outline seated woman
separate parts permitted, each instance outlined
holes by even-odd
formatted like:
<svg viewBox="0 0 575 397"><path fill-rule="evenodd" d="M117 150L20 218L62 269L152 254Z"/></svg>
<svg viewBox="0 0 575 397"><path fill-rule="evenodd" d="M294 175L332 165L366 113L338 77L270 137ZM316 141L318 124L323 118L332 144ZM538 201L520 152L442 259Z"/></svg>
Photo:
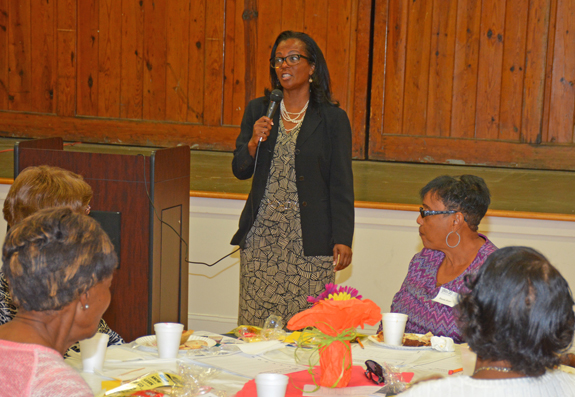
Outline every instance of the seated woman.
<svg viewBox="0 0 575 397"><path fill-rule="evenodd" d="M56 208L39 211L11 228L6 237L2 253L3 271L8 281L12 298L18 310L12 321L0 326L0 382L2 386L2 395L19 396L93 396L91 390L78 373L64 362L62 356L73 343L92 336L97 332L99 320L110 303L110 287L117 260L113 246L108 237L95 220L73 212L70 208Z"/></svg>
<svg viewBox="0 0 575 397"><path fill-rule="evenodd" d="M4 217L10 227L18 223L27 217L41 209L68 206L75 212L81 214L89 214L90 208L89 203L93 195L91 187L83 180L82 176L57 167L43 166L29 167L22 171L15 180L10 189L5 200L3 210ZM16 309L12 301L4 275L0 271L0 325L12 320L16 314ZM109 328L105 321L101 319L99 325L99 332L109 334L109 340L108 345L117 345L125 343L121 336ZM79 351L76 345L73 350Z"/></svg>
<svg viewBox="0 0 575 397"><path fill-rule="evenodd" d="M506 247L495 252L487 260L473 281L468 285L471 291L464 294L459 307L463 334L471 349L478 354L473 376L455 376L438 380L419 383L402 395L406 397L439 396L478 396L505 397L512 396L537 397L575 396L575 375L552 369L559 364L560 356L570 345L574 334L575 320L572 295L567 282L545 257L533 249L524 247Z"/></svg>
<svg viewBox="0 0 575 397"><path fill-rule="evenodd" d="M431 332L435 335L451 337L457 344L462 341L461 334L456 323L453 308L456 304L466 275L476 273L489 255L497 249L485 236L477 232L479 223L486 213L490 202L490 192L482 178L471 175L463 175L458 177L440 176L428 183L419 193L423 202L417 222L424 249L414 256L410 263L407 275L400 289L394 296L390 311L409 315L405 332L414 333L424 333Z"/></svg>

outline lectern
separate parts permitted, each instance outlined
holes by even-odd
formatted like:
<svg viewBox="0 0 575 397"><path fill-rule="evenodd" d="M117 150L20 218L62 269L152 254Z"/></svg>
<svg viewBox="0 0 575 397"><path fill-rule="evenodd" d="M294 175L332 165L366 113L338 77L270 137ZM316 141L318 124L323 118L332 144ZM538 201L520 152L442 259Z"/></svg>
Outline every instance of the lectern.
<svg viewBox="0 0 575 397"><path fill-rule="evenodd" d="M112 284L112 300L104 318L112 329L117 332L128 342L140 336L151 334L153 324L157 322L180 322L187 325L188 307L188 267L186 263L189 231L190 149L187 145L156 150L149 155L126 155L64 151L62 138L47 138L16 143L14 156L15 162L15 176L28 166L46 165L57 166L82 175L86 182L92 187L94 194L91 205L93 211L111 221L106 225L110 235L116 235L116 248L120 250L119 255L120 264Z"/></svg>

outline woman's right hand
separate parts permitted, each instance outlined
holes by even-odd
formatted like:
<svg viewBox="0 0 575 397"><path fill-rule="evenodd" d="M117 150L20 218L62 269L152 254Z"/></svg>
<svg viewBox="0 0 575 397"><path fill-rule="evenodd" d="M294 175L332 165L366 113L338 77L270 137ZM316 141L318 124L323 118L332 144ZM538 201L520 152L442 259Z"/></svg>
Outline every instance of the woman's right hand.
<svg viewBox="0 0 575 397"><path fill-rule="evenodd" d="M255 157L256 150L259 142L262 141L266 141L269 136L270 132L273 125L273 121L269 118L265 116L263 116L255 122L253 129L252 137L248 144L248 148L251 156Z"/></svg>

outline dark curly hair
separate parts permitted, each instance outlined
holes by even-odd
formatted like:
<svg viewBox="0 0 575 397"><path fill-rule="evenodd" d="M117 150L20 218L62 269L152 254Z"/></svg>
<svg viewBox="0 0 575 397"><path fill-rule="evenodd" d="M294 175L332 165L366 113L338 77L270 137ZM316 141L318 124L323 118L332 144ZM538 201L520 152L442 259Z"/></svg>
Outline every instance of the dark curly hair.
<svg viewBox="0 0 575 397"><path fill-rule="evenodd" d="M480 177L472 175L453 176L445 175L434 179L421 189L420 196L422 200L428 192L437 196L443 203L448 210L452 210L460 212L464 215L465 220L472 231L477 231L481 220L485 215L490 204L490 192L484 180Z"/></svg>
<svg viewBox="0 0 575 397"><path fill-rule="evenodd" d="M314 71L311 77L313 81L310 85L310 102L315 105L327 103L337 107L340 103L332 99L331 88L331 81L326 61L321 50L315 41L308 35L302 32L288 31L283 31L276 39L271 51L270 59L275 57L277 46L282 42L293 38L303 42L306 54L310 59L306 61L315 66ZM269 69L272 88L282 88L274 68L270 65ZM269 90L266 89L266 96L269 97Z"/></svg>
<svg viewBox="0 0 575 397"><path fill-rule="evenodd" d="M575 319L573 308L574 301L567 282L542 254L528 247L507 247L498 250L490 255L473 280L467 277L466 284L470 291L462 294L462 298L458 307L460 327L469 346L482 359L495 361L504 360L510 363L512 370L531 376L539 376L545 373L546 368L552 368L559 364L559 355L569 348L574 335Z"/></svg>
<svg viewBox="0 0 575 397"><path fill-rule="evenodd" d="M112 243L97 221L85 215L76 213L69 207L43 209L12 226L6 236L2 252L3 271L8 281L11 295L15 305L27 311L36 311L59 310L96 284L111 276L117 265L117 258Z"/></svg>

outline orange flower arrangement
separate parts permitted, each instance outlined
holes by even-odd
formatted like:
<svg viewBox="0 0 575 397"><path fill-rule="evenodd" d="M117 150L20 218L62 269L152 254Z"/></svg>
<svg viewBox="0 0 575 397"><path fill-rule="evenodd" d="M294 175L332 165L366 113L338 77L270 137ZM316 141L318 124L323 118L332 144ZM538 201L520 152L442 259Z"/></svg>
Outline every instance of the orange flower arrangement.
<svg viewBox="0 0 575 397"><path fill-rule="evenodd" d="M364 324L375 325L382 319L380 308L371 300L362 298L355 289L348 287L339 287L334 284L326 284L326 291L316 298L309 297L307 301L314 302L314 306L293 316L288 323L287 328L291 330L298 330L307 327L314 327L318 330L312 332L316 339L320 340L318 350L320 357L319 361L321 370L320 385L330 387L343 387L347 386L351 378L352 359L350 341L356 338L355 328L359 327L363 328Z"/></svg>

